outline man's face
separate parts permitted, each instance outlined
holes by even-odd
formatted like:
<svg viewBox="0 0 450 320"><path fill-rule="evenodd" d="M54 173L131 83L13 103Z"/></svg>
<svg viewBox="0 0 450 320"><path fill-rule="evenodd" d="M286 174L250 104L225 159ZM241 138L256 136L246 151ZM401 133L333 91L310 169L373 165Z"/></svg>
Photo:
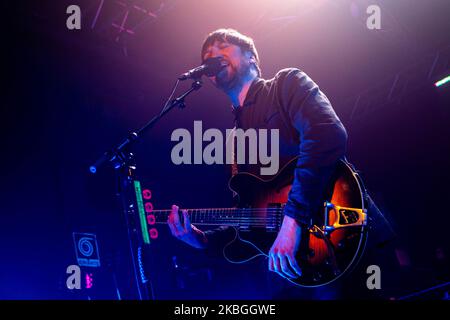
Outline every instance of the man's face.
<svg viewBox="0 0 450 320"><path fill-rule="evenodd" d="M251 55L242 51L240 47L229 43L216 41L213 45L208 47L204 53L203 60L213 57L222 57L222 64L226 66L215 76L210 78L214 85L218 88L224 91L229 91L237 85L247 76L250 71L251 65L250 61Z"/></svg>

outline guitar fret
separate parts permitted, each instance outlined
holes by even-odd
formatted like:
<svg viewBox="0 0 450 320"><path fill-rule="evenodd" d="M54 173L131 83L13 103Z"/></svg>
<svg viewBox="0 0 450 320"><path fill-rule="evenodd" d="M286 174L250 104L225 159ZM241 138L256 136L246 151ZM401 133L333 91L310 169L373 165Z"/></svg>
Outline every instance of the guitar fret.
<svg viewBox="0 0 450 320"><path fill-rule="evenodd" d="M282 212L283 208L269 208L265 209L261 208L215 208L193 209L188 209L190 219L193 224L230 225L241 228L248 228L253 226L271 229L279 229L281 225L283 216ZM152 213L155 217L157 223L166 223L171 210L154 210Z"/></svg>

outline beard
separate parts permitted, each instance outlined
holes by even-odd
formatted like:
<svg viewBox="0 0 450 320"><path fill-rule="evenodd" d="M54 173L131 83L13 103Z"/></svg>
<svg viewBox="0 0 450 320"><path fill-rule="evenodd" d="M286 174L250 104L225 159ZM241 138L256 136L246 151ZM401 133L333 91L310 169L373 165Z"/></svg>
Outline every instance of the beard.
<svg viewBox="0 0 450 320"><path fill-rule="evenodd" d="M240 64L237 68L233 65L229 65L226 67L216 75L215 82L216 87L221 90L226 92L231 90L239 86L250 72L251 68L251 64Z"/></svg>

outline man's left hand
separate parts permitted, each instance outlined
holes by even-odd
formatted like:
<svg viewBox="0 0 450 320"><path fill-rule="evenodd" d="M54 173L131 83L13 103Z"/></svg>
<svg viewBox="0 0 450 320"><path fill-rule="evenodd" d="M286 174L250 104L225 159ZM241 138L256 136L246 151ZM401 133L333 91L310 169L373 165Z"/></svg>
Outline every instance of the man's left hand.
<svg viewBox="0 0 450 320"><path fill-rule="evenodd" d="M276 239L269 252L269 270L277 273L284 278L298 278L302 273L300 268L295 258L297 252L301 241L301 227L296 220L288 216L284 216L283 223Z"/></svg>

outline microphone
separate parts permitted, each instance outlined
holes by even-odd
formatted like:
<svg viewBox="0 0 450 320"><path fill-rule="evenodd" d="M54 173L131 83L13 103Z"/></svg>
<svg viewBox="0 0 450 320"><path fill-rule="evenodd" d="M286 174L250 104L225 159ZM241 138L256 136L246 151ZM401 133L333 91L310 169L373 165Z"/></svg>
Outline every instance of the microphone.
<svg viewBox="0 0 450 320"><path fill-rule="evenodd" d="M204 64L200 66L190 70L187 72L179 76L178 79L182 81L184 80L191 79L199 79L201 76L206 75L210 77L216 75L227 65L223 65L221 61L223 59L220 57L213 57L205 60Z"/></svg>

